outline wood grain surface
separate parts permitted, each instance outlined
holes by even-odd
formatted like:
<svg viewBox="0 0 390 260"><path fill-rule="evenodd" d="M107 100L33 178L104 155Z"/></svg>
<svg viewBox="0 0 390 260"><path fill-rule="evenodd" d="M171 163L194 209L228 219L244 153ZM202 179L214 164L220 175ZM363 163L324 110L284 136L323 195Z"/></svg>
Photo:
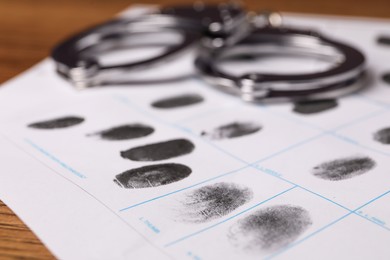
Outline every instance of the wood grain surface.
<svg viewBox="0 0 390 260"><path fill-rule="evenodd" d="M178 1L171 0L134 2L121 0L34 0L0 0L0 84L15 76L49 55L52 46L69 35L85 27L107 19L128 6L135 3L152 4L160 4L191 3L191 1L182 0ZM271 10L308 13L328 14L390 18L390 0L373 0L369 1L361 0L324 0L320 1L310 0L248 0L243 3L250 9L255 11L264 9ZM0 201L0 259L50 259L55 258L31 231L18 218L7 206Z"/></svg>

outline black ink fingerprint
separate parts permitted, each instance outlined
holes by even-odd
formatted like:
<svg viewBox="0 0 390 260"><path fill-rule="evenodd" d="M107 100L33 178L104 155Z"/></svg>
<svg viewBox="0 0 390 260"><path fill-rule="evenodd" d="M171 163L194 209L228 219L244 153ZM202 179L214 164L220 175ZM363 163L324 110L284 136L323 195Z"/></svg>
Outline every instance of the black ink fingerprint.
<svg viewBox="0 0 390 260"><path fill-rule="evenodd" d="M165 164L151 165L133 169L124 172L115 176L114 182L120 186L124 188L134 189L143 188L155 187L168 184L179 181L187 177L191 174L192 170L188 167L184 165L171 163L169 164Z"/></svg>
<svg viewBox="0 0 390 260"><path fill-rule="evenodd" d="M379 36L377 39L377 43L380 44L386 45L390 46L390 36Z"/></svg>
<svg viewBox="0 0 390 260"><path fill-rule="evenodd" d="M383 144L390 144L390 127L386 128L381 129L374 133L374 140L375 140Z"/></svg>
<svg viewBox="0 0 390 260"><path fill-rule="evenodd" d="M203 97L197 94L183 94L185 95L176 96L168 98L166 98L156 101L151 104L153 107L161 109L168 109L186 106L193 105L204 101Z"/></svg>
<svg viewBox="0 0 390 260"><path fill-rule="evenodd" d="M338 105L337 100L333 99L325 99L321 100L312 100L302 101L294 103L294 106L293 111L300 114L313 114L322 112L331 109L336 108Z"/></svg>
<svg viewBox="0 0 390 260"><path fill-rule="evenodd" d="M145 125L136 123L138 124L128 124L115 127L98 132L96 133L86 135L89 136L94 136L96 135L103 139L108 140L125 140L143 137L147 136L153 133L154 129L150 126Z"/></svg>
<svg viewBox="0 0 390 260"><path fill-rule="evenodd" d="M262 126L259 125L251 122L236 122L230 124L224 125L216 128L209 132L203 131L201 135L209 138L215 140L234 138L249 135L257 132L261 130Z"/></svg>
<svg viewBox="0 0 390 260"><path fill-rule="evenodd" d="M252 192L249 188L243 187L233 183L216 183L216 184L205 186L186 194L181 201L181 206L179 210L180 221L191 223L202 223L222 217L234 211L234 210L248 202L253 196Z"/></svg>
<svg viewBox="0 0 390 260"><path fill-rule="evenodd" d="M334 160L323 163L313 168L312 172L314 176L327 180L336 181L343 180L355 177L363 174L374 168L376 164L375 161L368 157L355 156L357 157L351 157L339 159Z"/></svg>
<svg viewBox="0 0 390 260"><path fill-rule="evenodd" d="M252 214L240 220L230 228L228 236L232 244L245 250L257 252L270 252L275 251L284 247L295 241L303 232L305 232L312 223L309 213L301 207L288 205L277 205L258 210Z"/></svg>
<svg viewBox="0 0 390 260"><path fill-rule="evenodd" d="M188 140L184 139L175 139L170 141L155 143L143 146L132 148L128 150L122 151L120 153L123 158L128 159L135 161L158 161L180 156L191 153L195 147L193 143Z"/></svg>
<svg viewBox="0 0 390 260"><path fill-rule="evenodd" d="M390 72L388 72L382 75L382 79L385 83L390 84Z"/></svg>
<svg viewBox="0 0 390 260"><path fill-rule="evenodd" d="M28 127L32 128L41 129L57 129L70 127L81 123L84 121L84 118L73 116L67 116L65 117L57 118L39 122L29 124Z"/></svg>

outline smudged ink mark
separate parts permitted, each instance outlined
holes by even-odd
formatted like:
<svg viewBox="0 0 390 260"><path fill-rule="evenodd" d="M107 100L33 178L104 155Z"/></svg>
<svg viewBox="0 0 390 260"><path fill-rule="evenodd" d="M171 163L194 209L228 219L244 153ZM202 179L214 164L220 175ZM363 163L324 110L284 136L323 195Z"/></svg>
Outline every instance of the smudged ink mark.
<svg viewBox="0 0 390 260"><path fill-rule="evenodd" d="M135 123L137 124L128 124L115 127L98 132L96 133L86 135L89 136L94 136L96 135L103 139L108 140L125 140L138 138L147 136L153 133L154 131L155 130L151 127L146 125Z"/></svg>
<svg viewBox="0 0 390 260"><path fill-rule="evenodd" d="M182 95L166 98L159 100L156 101L151 104L153 107L161 109L168 109L180 107L193 105L204 101L203 97L197 94L186 94Z"/></svg>
<svg viewBox="0 0 390 260"><path fill-rule="evenodd" d="M390 46L390 36L382 36L384 35L380 36L377 39L377 43L380 44L386 45Z"/></svg>
<svg viewBox="0 0 390 260"><path fill-rule="evenodd" d="M334 160L323 163L313 168L312 173L315 176L327 180L336 181L348 179L361 175L365 173L374 168L376 164L375 161L368 157L357 156L355 157L350 157L339 159Z"/></svg>
<svg viewBox="0 0 390 260"><path fill-rule="evenodd" d="M374 140L375 140L383 144L390 144L390 127L386 128L381 129L374 133Z"/></svg>
<svg viewBox="0 0 390 260"><path fill-rule="evenodd" d="M39 122L29 124L28 127L32 128L41 129L57 129L70 127L81 123L84 121L84 118L73 116L67 116L65 117L57 118Z"/></svg>
<svg viewBox="0 0 390 260"><path fill-rule="evenodd" d="M124 188L133 189L155 187L168 184L179 181L187 177L191 174L192 170L188 167L184 165L171 163L169 164L165 164L151 165L133 169L124 172L115 176L114 182L120 186Z"/></svg>
<svg viewBox="0 0 390 260"><path fill-rule="evenodd" d="M229 124L218 127L209 132L203 131L201 135L209 138L214 140L227 139L239 137L249 135L257 132L261 130L262 126L259 125L251 122L236 122Z"/></svg>
<svg viewBox="0 0 390 260"><path fill-rule="evenodd" d="M390 85L390 72L388 72L382 75L382 80L386 83Z"/></svg>
<svg viewBox="0 0 390 260"><path fill-rule="evenodd" d="M294 106L293 111L300 114L313 114L325 111L330 109L335 108L338 106L337 100L333 99L325 99L321 100L312 100L302 101L294 103Z"/></svg>
<svg viewBox="0 0 390 260"><path fill-rule="evenodd" d="M184 139L175 139L170 141L155 143L143 146L136 147L125 151L121 151L121 156L126 159L129 159L135 161L158 161L180 156L191 153L195 147L193 143L188 140Z"/></svg>
<svg viewBox="0 0 390 260"><path fill-rule="evenodd" d="M233 183L224 183L222 182L200 188L186 194L180 201L179 217L181 222L194 223L202 223L222 217L227 215L246 203L252 198L253 194L249 188L240 186Z"/></svg>
<svg viewBox="0 0 390 260"><path fill-rule="evenodd" d="M252 214L240 220L230 228L228 236L232 244L242 249L254 252L270 252L275 251L284 247L295 241L303 232L305 232L312 223L309 213L301 207L288 205L277 205L258 210Z"/></svg>

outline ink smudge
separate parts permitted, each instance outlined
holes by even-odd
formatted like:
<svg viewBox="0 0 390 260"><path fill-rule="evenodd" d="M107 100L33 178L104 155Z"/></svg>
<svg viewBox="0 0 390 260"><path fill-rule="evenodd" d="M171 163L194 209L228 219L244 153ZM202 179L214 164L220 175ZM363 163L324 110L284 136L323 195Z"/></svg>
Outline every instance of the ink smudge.
<svg viewBox="0 0 390 260"><path fill-rule="evenodd" d="M379 44L388 45L390 46L390 37L388 36L379 36L377 39L377 43Z"/></svg>
<svg viewBox="0 0 390 260"><path fill-rule="evenodd" d="M245 136L248 135L255 133L261 130L262 126L259 125L251 122L236 122L218 127L209 132L203 131L202 130L201 136L204 136L214 140L227 139Z"/></svg>
<svg viewBox="0 0 390 260"><path fill-rule="evenodd" d="M294 103L294 106L293 111L300 114L313 114L318 113L335 108L338 106L337 100L333 99L323 99L321 100L311 100L301 101Z"/></svg>
<svg viewBox="0 0 390 260"><path fill-rule="evenodd" d="M390 127L386 128L384 128L374 133L374 140L375 140L383 144L390 144Z"/></svg>
<svg viewBox="0 0 390 260"><path fill-rule="evenodd" d="M110 140L114 141L119 140L126 140L138 138L147 136L153 133L155 129L150 126L145 125L136 123L137 124L128 124L115 127L100 131L96 133L89 134L86 136L98 136L102 139L106 140Z"/></svg>
<svg viewBox="0 0 390 260"><path fill-rule="evenodd" d="M197 94L185 94L183 95L182 95L166 98L156 101L151 104L152 106L153 107L161 109L168 109L180 107L188 106L203 102L204 101L203 97Z"/></svg>
<svg viewBox="0 0 390 260"><path fill-rule="evenodd" d="M376 164L375 161L368 157L357 156L355 157L349 157L325 162L313 168L312 173L313 175L322 179L334 181L349 179L363 174L374 168Z"/></svg>
<svg viewBox="0 0 390 260"><path fill-rule="evenodd" d="M305 232L312 223L311 217L307 211L301 207L288 205L277 205L258 210L252 214L240 220L232 226L229 230L228 238L233 245L250 252L266 252L268 253L285 247L295 241L301 234Z"/></svg>
<svg viewBox="0 0 390 260"><path fill-rule="evenodd" d="M382 80L386 83L390 85L390 72L386 73L382 75Z"/></svg>
<svg viewBox="0 0 390 260"><path fill-rule="evenodd" d="M128 159L135 161L156 161L163 160L184 155L191 153L195 147L193 143L188 140L184 139L175 139L170 141L155 143L143 146L132 148L128 150L122 151L120 153L123 158Z"/></svg>
<svg viewBox="0 0 390 260"><path fill-rule="evenodd" d="M200 188L186 194L184 196L180 201L179 216L181 222L194 223L202 223L216 219L227 215L246 203L253 198L253 192L248 187L242 187L233 183L226 183L222 182Z"/></svg>
<svg viewBox="0 0 390 260"><path fill-rule="evenodd" d="M33 123L29 124L28 127L38 129L56 129L65 128L80 124L84 121L84 118L73 116L67 116L65 117L57 118L49 120Z"/></svg>
<svg viewBox="0 0 390 260"><path fill-rule="evenodd" d="M124 172L115 176L114 182L120 186L124 188L132 189L145 188L155 187L165 185L179 181L187 177L191 174L192 170L188 167L184 165L178 164L171 163L165 164L151 165L133 169Z"/></svg>

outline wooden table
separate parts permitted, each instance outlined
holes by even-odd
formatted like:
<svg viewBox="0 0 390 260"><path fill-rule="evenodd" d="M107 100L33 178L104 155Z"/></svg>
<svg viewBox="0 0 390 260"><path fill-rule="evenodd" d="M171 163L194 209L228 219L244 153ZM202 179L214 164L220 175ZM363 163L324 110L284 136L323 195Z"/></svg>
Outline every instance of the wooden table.
<svg viewBox="0 0 390 260"><path fill-rule="evenodd" d="M15 76L49 55L51 47L65 37L85 27L109 18L132 3L130 1L120 0L55 0L0 0L0 83L5 81ZM390 18L390 0L355 1L349 0L325 0L321 1L305 0L249 0L244 3L250 10L260 10L265 9L283 11L326 14L379 17ZM18 218L7 206L0 201L0 259L19 259L23 258L48 259L54 258L34 234ZM158 2L154 1L141 1L136 3L157 4L191 3L193 1L185 0L176 1L172 0L165 0Z"/></svg>

